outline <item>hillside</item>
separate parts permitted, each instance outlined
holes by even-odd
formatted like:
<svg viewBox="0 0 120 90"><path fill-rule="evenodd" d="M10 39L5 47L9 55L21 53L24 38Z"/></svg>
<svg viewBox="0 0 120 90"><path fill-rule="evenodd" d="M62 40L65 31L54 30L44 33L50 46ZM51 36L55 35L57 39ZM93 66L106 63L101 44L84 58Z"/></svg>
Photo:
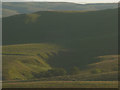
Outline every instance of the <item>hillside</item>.
<svg viewBox="0 0 120 90"><path fill-rule="evenodd" d="M2 63L3 67L3 80L12 80L16 79L16 80L18 79L23 80L27 80L33 78L34 78L33 73L36 72L36 73L39 72L46 71L50 69L51 69L51 67L46 61L50 56L54 56L56 54L60 51L62 51L62 48L58 47L60 46L49 44L21 44L19 45L13 45L3 46L3 62L2 60L3 64Z"/></svg>
<svg viewBox="0 0 120 90"><path fill-rule="evenodd" d="M82 4L68 3L62 2L4 2L2 3L3 13L3 17L5 17L17 14L21 13L19 14L28 13L32 13L38 11L57 11L55 10L60 11L64 11L62 10L69 11L67 10L72 11L70 10L75 11L79 11L77 10L84 11L91 11L96 10L111 9L116 8L118 7L117 3L109 3L103 4L105 3L95 4L84 4L86 5Z"/></svg>
<svg viewBox="0 0 120 90"><path fill-rule="evenodd" d="M21 44L17 45L11 45L3 46L3 80L29 80L46 81L84 81L110 81L117 80L118 78L118 56L116 55L112 55L100 56L96 58L96 63L93 62L93 63L86 65L89 67L83 70L80 70L79 74L73 75L58 76L49 77L45 78L36 78L33 73L37 73L47 71L53 68L52 66L48 64L47 59L48 61L50 57L57 57L55 56L59 54L59 52L65 52L66 50L56 45L48 44Z"/></svg>
<svg viewBox="0 0 120 90"><path fill-rule="evenodd" d="M74 75L58 76L59 77L44 78L38 80L43 81L117 81L118 79L118 55L108 55L104 56L101 56L97 57L97 63L92 63L89 65L87 66L89 67L84 70L82 70L78 73L80 74Z"/></svg>
<svg viewBox="0 0 120 90"><path fill-rule="evenodd" d="M3 75L3 79L9 80L14 79L24 79L26 80L34 78L33 73L35 72L37 73L43 71L47 71L53 68L64 68L69 73L74 66L78 67L82 72L78 75L70 75L58 77L45 78L45 80L101 80L117 80L117 67L118 63L117 62L118 46L118 16L117 9L108 9L110 10L92 11L85 12L77 11L42 11L30 14L24 14L7 17L3 18L3 33L2 31L3 39ZM11 62L7 61L11 60Z"/></svg>
<svg viewBox="0 0 120 90"><path fill-rule="evenodd" d="M118 71L118 57L120 56L116 55L108 55L104 56L100 56L95 59L98 59L98 62L97 63L93 63L89 65L89 70L91 67L91 70L95 68L98 69L99 69L103 72L109 72L114 71Z"/></svg>
<svg viewBox="0 0 120 90"><path fill-rule="evenodd" d="M69 50L65 52L59 52L59 54L54 57L50 57L48 61L49 64L53 67L62 67L66 69L70 69L74 66L80 67L81 69L86 67L86 65L97 61L95 57L107 55L116 55L117 53L118 37L117 20L117 9L112 9L110 10L95 11L89 12L68 12L44 11L38 12L31 14L27 14L17 15L9 17L3 18L3 34L2 32L3 38L3 45L15 44L36 43L50 43L59 45Z"/></svg>

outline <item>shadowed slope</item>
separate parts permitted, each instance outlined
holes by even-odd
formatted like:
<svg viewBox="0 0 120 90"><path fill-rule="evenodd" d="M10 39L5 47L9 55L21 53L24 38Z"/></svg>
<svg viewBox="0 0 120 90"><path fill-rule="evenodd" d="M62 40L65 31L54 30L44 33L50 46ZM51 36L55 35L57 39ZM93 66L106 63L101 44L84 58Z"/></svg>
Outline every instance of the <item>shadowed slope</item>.
<svg viewBox="0 0 120 90"><path fill-rule="evenodd" d="M117 54L118 36L118 24L117 19L118 21L117 14L117 9L110 9L112 10L107 10L88 12L72 12L70 13L66 12L46 11L33 13L36 15L36 14L41 16L34 22L35 23L31 22L26 24L25 22L27 18L29 18L27 14L13 16L5 18L3 18L3 45L13 44L36 43L44 43L42 42L56 44L68 49L68 51L64 52L60 52L54 57L50 57L48 61L49 64L54 67L62 67L66 69L69 69L75 66L79 67L83 69L89 64L96 62L96 58L95 57L106 55L115 55Z"/></svg>

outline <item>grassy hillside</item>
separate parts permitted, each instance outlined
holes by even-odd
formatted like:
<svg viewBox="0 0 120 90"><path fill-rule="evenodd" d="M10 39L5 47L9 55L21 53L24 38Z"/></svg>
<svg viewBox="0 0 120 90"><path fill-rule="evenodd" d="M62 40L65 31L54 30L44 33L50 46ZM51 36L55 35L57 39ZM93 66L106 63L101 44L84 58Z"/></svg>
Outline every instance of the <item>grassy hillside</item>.
<svg viewBox="0 0 120 90"><path fill-rule="evenodd" d="M95 57L107 55L116 55L117 53L118 38L117 19L118 21L117 14L117 9L113 9L109 10L98 11L86 12L75 12L67 13L69 12L44 11L38 12L31 14L25 14L19 15L3 18L3 34L2 32L3 38L3 45L15 44L36 43L50 43L59 45L69 50L65 52L60 52L54 57L50 57L48 61L49 64L53 67L62 67L66 69L69 69L75 66L80 67L81 69L86 67L89 64L97 61Z"/></svg>
<svg viewBox="0 0 120 90"><path fill-rule="evenodd" d="M66 10L64 11L68 10L77 11L75 10L86 11L101 10L105 9L109 9L116 8L118 7L117 3L109 3L103 4L105 3L95 4L84 4L86 5L80 4L71 3L59 2L4 2L2 3L3 11L3 17L14 15L13 14L15 15L17 13L15 12L23 14L24 13L32 13L38 11L52 11L56 10L59 11L63 10L61 11ZM6 8L7 10L7 11L5 10ZM12 11L12 14L11 13Z"/></svg>
<svg viewBox="0 0 120 90"><path fill-rule="evenodd" d="M44 78L40 79L40 81L47 81L45 80L50 81L117 81L118 79L118 55L108 55L104 56L100 56L96 58L99 58L97 59L97 63L92 63L89 65L87 66L89 67L83 70L80 70L79 74L74 75L58 76L59 77Z"/></svg>
<svg viewBox="0 0 120 90"><path fill-rule="evenodd" d="M116 55L114 55L100 56L96 58L97 62L96 60L97 63L94 63L94 62L89 65L90 64L87 64L88 68L86 66L86 69L82 70L80 70L79 74L73 75L58 76L51 77L45 78L36 78L33 73L38 73L39 75L39 72L47 71L53 68L48 62L50 57L57 57L55 56L59 54L60 51L62 53L66 52L67 54L66 50L56 45L50 44L20 44L16 45L7 45L3 46L3 56L2 54L3 60L3 80L27 80L31 79L33 80L37 79L41 81L73 81L71 80L80 81L106 81L117 80L118 78L118 56Z"/></svg>
<svg viewBox="0 0 120 90"><path fill-rule="evenodd" d="M106 72L99 74L101 73L97 74L83 73L82 74L74 75L69 75L56 77L46 78L42 78L35 81L118 81L118 72L116 71L112 71L114 72L110 72L104 73Z"/></svg>
<svg viewBox="0 0 120 90"><path fill-rule="evenodd" d="M16 80L18 79L23 80L35 78L34 77L32 73L36 72L37 74L37 72L46 71L52 68L51 67L50 65L46 63L46 61L50 56L54 56L56 54L60 51L62 51L62 48L58 47L60 46L49 44L23 44L19 45L13 45L3 46L3 65L2 63L3 67L3 79L6 80L12 80L16 79Z"/></svg>
<svg viewBox="0 0 120 90"><path fill-rule="evenodd" d="M89 65L89 68L94 69L99 69L103 72L109 72L114 71L118 71L118 55L107 55L105 56L100 56L96 59L100 60L96 63L93 63Z"/></svg>

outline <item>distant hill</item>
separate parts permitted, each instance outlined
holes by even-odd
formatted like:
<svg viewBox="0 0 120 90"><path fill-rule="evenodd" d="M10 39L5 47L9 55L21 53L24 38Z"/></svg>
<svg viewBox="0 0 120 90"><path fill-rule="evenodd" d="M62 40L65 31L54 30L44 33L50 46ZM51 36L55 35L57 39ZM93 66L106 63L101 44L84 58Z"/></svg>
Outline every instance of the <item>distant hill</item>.
<svg viewBox="0 0 120 90"><path fill-rule="evenodd" d="M116 3L107 3L91 4L77 4L73 3L57 2L3 2L2 6L3 8L2 7L3 11L3 17L9 16L17 14L30 13L32 13L38 11L57 11L55 10L60 11L64 11L62 10L68 11L66 10L73 11L77 11L75 10L79 11L77 10L82 11L93 11L97 10L110 9L117 8L118 6L118 4Z"/></svg>
<svg viewBox="0 0 120 90"><path fill-rule="evenodd" d="M9 9L3 9L3 18L5 15L5 17L14 15L19 14L17 11Z"/></svg>

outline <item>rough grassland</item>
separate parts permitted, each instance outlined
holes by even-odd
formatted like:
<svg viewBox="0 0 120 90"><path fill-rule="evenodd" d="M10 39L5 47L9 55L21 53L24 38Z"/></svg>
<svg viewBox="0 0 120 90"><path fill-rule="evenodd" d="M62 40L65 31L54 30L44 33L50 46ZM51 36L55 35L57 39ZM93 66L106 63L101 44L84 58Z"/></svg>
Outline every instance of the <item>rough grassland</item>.
<svg viewBox="0 0 120 90"><path fill-rule="evenodd" d="M118 82L116 81L43 81L29 82L17 82L13 81L13 82L4 83L3 81L3 88L117 88L118 86Z"/></svg>
<svg viewBox="0 0 120 90"><path fill-rule="evenodd" d="M17 79L24 80L33 78L35 77L31 74L34 72L38 72L45 71L52 68L51 67L49 64L47 64L45 60L49 58L49 56L53 56L54 54L58 54L57 53L60 49L60 47L56 45L48 44L20 44L18 45L13 45L3 46L2 59L3 57L3 80L12 80Z"/></svg>
<svg viewBox="0 0 120 90"><path fill-rule="evenodd" d="M3 61L3 80L24 80L35 79L35 78L32 73L37 72L35 73L39 72L46 71L52 68L51 66L52 65L46 62L51 60L49 60L51 56L56 57L59 53L60 51L64 51L66 50L56 45L50 44L20 44L18 45L9 45L3 46L3 57L2 55ZM79 81L90 81L88 80L97 81L108 81L113 80L111 81L117 80L118 62L118 56L116 55L107 55L105 56L101 56L97 57L98 62L89 64L87 69L86 70L80 71L81 72L77 75L71 75L55 77L51 77L44 79L46 80L42 79L42 81L48 80L46 81L65 81L63 80L72 81L72 80ZM97 73L97 72L94 74L90 72L92 71L97 71L95 70L99 71L98 70L101 72ZM55 62L54 64L56 64ZM56 60L57 62L57 59Z"/></svg>

